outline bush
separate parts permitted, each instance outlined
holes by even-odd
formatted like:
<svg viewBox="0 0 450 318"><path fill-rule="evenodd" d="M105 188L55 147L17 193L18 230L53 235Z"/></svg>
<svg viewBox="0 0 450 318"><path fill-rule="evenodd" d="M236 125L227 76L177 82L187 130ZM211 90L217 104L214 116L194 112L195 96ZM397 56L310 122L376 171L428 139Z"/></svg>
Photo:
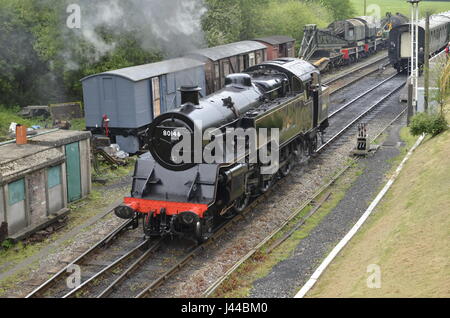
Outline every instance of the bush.
<svg viewBox="0 0 450 318"><path fill-rule="evenodd" d="M410 128L412 136L418 136L424 134L429 134L435 136L439 134L448 129L448 124L445 118L442 116L434 114L432 115L425 113L420 113L412 118Z"/></svg>

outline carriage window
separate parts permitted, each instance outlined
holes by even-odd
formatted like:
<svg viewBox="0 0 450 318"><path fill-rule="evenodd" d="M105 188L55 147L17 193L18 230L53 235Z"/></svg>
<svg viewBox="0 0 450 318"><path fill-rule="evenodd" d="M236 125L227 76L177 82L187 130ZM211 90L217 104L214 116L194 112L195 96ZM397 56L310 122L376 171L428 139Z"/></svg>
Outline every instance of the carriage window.
<svg viewBox="0 0 450 318"><path fill-rule="evenodd" d="M349 37L353 37L354 35L354 29L352 28L350 29L349 30Z"/></svg>
<svg viewBox="0 0 450 318"><path fill-rule="evenodd" d="M153 78L152 79L152 92L153 112L155 118L161 114L161 106L160 87L159 78L157 77Z"/></svg>
<svg viewBox="0 0 450 318"><path fill-rule="evenodd" d="M305 99L310 99L311 96L310 92L311 94L311 84L309 81L307 84L306 82L305 89Z"/></svg>
<svg viewBox="0 0 450 318"><path fill-rule="evenodd" d="M293 80L292 85L292 89L293 93L298 94L302 93L304 88L303 87L303 83L298 79L294 77Z"/></svg>

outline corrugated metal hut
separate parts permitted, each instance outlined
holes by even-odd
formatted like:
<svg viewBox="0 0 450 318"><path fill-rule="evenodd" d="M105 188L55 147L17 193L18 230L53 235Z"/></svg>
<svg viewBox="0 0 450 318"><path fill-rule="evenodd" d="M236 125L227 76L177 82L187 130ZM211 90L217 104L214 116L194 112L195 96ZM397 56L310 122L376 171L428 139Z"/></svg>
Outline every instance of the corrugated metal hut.
<svg viewBox="0 0 450 318"><path fill-rule="evenodd" d="M185 58L178 58L160 62L110 71L82 78L86 124L87 128L94 133L104 133L102 128L104 124L103 118L105 114L109 120L108 127L112 137L120 137L115 141L127 152L134 153L138 151L139 146L138 133L146 129L156 116L180 106L181 98L178 88L184 85L199 85L202 89L201 93L205 96L205 76L203 63L193 59Z"/></svg>
<svg viewBox="0 0 450 318"><path fill-rule="evenodd" d="M205 65L206 83L207 88L206 92L208 95L224 87L225 77L233 73L239 73L243 71L247 68L267 60L267 47L263 44L256 41L243 41L229 44L195 51L187 55L206 64Z"/></svg>
<svg viewBox="0 0 450 318"><path fill-rule="evenodd" d="M254 40L262 43L267 46L267 60L273 60L278 58L289 57L295 57L295 39L287 36L271 36L267 37L261 37Z"/></svg>

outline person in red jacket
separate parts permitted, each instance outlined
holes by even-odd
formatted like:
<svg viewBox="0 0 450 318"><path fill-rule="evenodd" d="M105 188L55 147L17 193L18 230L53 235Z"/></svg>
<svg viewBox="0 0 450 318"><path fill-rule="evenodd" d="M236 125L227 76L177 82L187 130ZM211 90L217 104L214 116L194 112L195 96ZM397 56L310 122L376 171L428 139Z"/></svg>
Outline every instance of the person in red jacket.
<svg viewBox="0 0 450 318"><path fill-rule="evenodd" d="M449 57L450 51L450 42L449 42L446 47L445 50L447 58Z"/></svg>

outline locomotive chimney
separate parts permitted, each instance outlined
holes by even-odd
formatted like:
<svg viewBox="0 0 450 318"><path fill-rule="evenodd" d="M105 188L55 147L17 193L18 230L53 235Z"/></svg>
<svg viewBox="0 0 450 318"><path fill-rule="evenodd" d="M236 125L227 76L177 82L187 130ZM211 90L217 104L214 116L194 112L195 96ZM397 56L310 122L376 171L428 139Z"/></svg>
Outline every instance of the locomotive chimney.
<svg viewBox="0 0 450 318"><path fill-rule="evenodd" d="M190 103L194 105L199 105L200 94L201 88L197 86L182 86L179 90L181 93L181 103L182 105L188 103Z"/></svg>

